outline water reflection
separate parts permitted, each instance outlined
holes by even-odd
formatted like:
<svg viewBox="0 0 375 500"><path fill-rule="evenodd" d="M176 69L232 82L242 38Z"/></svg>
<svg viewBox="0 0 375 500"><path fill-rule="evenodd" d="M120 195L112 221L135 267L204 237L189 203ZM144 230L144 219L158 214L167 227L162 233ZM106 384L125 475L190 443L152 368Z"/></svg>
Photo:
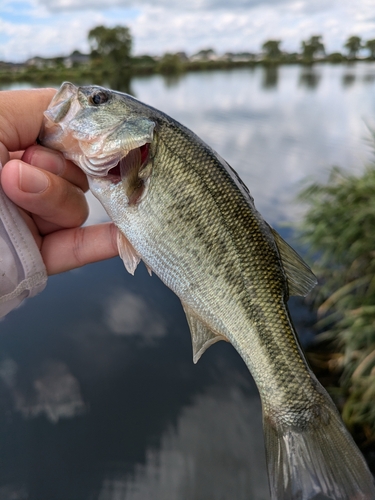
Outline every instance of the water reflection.
<svg viewBox="0 0 375 500"><path fill-rule="evenodd" d="M124 93L133 94L131 82L131 78L129 72L125 71L120 71L113 74L109 76L108 83L104 83L103 85L119 91Z"/></svg>
<svg viewBox="0 0 375 500"><path fill-rule="evenodd" d="M146 450L145 464L138 464L132 474L122 473L118 470L109 474L104 481L99 495L98 500L186 500L227 499L246 500L250 499L267 500L269 496L262 435L252 432L259 425L260 405L259 399L253 399L236 386L226 386L224 390L212 385L202 394L196 397L192 403L183 409L175 425L168 427L161 438L159 447ZM209 478L216 478L212 482Z"/></svg>
<svg viewBox="0 0 375 500"><path fill-rule="evenodd" d="M40 366L34 367L32 371L27 373L23 370L19 370L17 363L12 358L5 358L0 365L0 378L8 392L11 403L7 411L19 411L26 419L43 415L52 423L56 423L62 418L71 418L82 414L85 410L85 405L82 398L78 381L70 372L66 364L55 360L44 360Z"/></svg>
<svg viewBox="0 0 375 500"><path fill-rule="evenodd" d="M24 392L16 390L15 395L16 404L15 408L23 414L27 418L39 416L44 414L51 422L55 423L62 418L71 418L81 414L85 411L85 406L83 402L78 381L70 372L66 364L55 360L46 360L40 368L40 372L33 381L32 389Z"/></svg>
<svg viewBox="0 0 375 500"><path fill-rule="evenodd" d="M301 71L301 72L299 80L299 85L313 90L317 88L319 83L321 79L321 74L313 66L305 68Z"/></svg>
<svg viewBox="0 0 375 500"><path fill-rule="evenodd" d="M363 76L363 82L371 84L372 83L375 81L375 73L368 73Z"/></svg>
<svg viewBox="0 0 375 500"><path fill-rule="evenodd" d="M27 490L24 485L10 484L0 487L0 500L28 500L29 498L27 491Z"/></svg>
<svg viewBox="0 0 375 500"><path fill-rule="evenodd" d="M166 88L172 88L178 86L178 85L183 77L184 76L180 73L176 73L178 74L163 75L164 80Z"/></svg>
<svg viewBox="0 0 375 500"><path fill-rule="evenodd" d="M58 500L62 498L96 499L110 497L141 498L153 489L162 499L165 491L181 491L187 499L210 498L208 491L236 491L241 499L246 491L252 491L254 500L266 499L267 486L263 449L259 398L254 384L243 362L230 345L225 343L211 347L197 365L193 365L191 341L183 310L177 298L155 276L151 277L141 263L134 278L126 272L121 261L117 258L53 278L49 281L48 290L9 315L1 322L0 351L4 353L0 368L0 486L7 494L22 495L29 500Z"/></svg>
<svg viewBox="0 0 375 500"><path fill-rule="evenodd" d="M271 65L269 66L264 66L263 68L263 72L262 87L265 89L271 89L275 87L277 87L278 82L279 70L279 66L277 65Z"/></svg>
<svg viewBox="0 0 375 500"><path fill-rule="evenodd" d="M148 305L142 296L126 291L116 290L108 300L106 310L107 318L106 322L111 331L116 334L123 335L137 336L137 338L150 342L166 335L167 331L165 322L158 312Z"/></svg>
<svg viewBox="0 0 375 500"><path fill-rule="evenodd" d="M193 365L191 341L184 313L178 299L154 275L151 279L142 263L132 278L118 258L50 278L46 290L0 322L0 499L55 500L68 499L91 500L138 500L156 499L193 500L247 498L262 500L268 498L262 439L260 404L254 383L241 359L230 345L220 342L207 351L197 365ZM133 79L131 91L140 99L166 112L188 126L219 152L239 173L252 192L256 205L271 224L298 219L303 207L292 202L301 182L308 175L323 180L330 165L337 164L354 171L372 157L373 149L364 139L369 136L367 126L375 123L374 64L356 64L349 70L356 76L351 86L357 91L348 93L342 83L349 68L342 65L315 65L312 70L295 65L264 69L260 68L188 74L168 87L162 75ZM292 315L299 333L310 339L312 319L301 300L293 299L291 303ZM102 206L89 194L91 210L90 223L106 219ZM283 230L283 235L289 241L292 234Z"/></svg>
<svg viewBox="0 0 375 500"><path fill-rule="evenodd" d="M375 71L375 63L357 63L350 65L315 64L311 67L296 65L245 68L234 71L215 71L183 74L169 86L161 75L133 78L130 88L122 88L123 82L112 82L112 86L132 93L141 100L166 112L190 128L209 144L237 170L251 191L258 209L272 225L298 219L304 208L303 204L294 202L302 180L309 176L322 180L326 179L328 168L334 165L360 172L373 154L368 127L375 128L375 94L373 87ZM104 216L102 209L96 209L96 203L89 222ZM346 91L353 86L356 93Z"/></svg>
<svg viewBox="0 0 375 500"><path fill-rule="evenodd" d="M355 74L350 72L351 73L347 73L343 74L342 79L342 83L344 88L348 88L352 86L355 82L356 78Z"/></svg>
<svg viewBox="0 0 375 500"><path fill-rule="evenodd" d="M274 69L258 67L230 72L214 72L185 75L177 86L165 89L163 78L158 76L134 80L133 87L138 98L168 113L193 130L209 144L236 169L251 191L258 209L272 225L298 219L305 208L302 203L296 204L295 198L303 180L310 175L320 180L326 180L329 166L336 165L359 172L373 153L372 148L366 141L370 136L366 123L375 126L375 95L371 84L361 84L363 76L375 71L375 63L362 63L354 66L356 92L348 94L342 83L343 76L347 71L347 65L315 64L311 69L299 65L281 66L277 68L277 84L265 91L264 85L267 81L274 82Z"/></svg>

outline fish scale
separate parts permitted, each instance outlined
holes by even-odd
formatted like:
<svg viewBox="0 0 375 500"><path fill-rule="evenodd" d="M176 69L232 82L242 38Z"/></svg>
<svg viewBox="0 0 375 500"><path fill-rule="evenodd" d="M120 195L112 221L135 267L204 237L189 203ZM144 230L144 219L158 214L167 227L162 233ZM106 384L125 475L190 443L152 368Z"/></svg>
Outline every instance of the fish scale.
<svg viewBox="0 0 375 500"><path fill-rule="evenodd" d="M263 387L267 387L268 399L278 406L288 404L296 407L296 397L301 391L301 382L311 387L310 374L298 350L285 307L284 298L286 293L284 275L280 272L279 257L274 246L270 246L264 252L264 224L260 224L261 219L248 204L230 178L215 156L203 150L200 155L190 158L189 152L194 150L189 144L189 137L183 137L179 134L179 149L186 151L183 161L178 166L174 160L173 169L178 180L175 190L169 185L168 187L176 198L181 199L180 192L184 177L190 176L192 167L206 186L210 186L209 192L217 208L217 213L212 213L208 220L204 207L209 203L206 195L196 206L204 209L204 218L219 228L216 237L220 241L231 239L235 251L224 254L218 251L212 234L207 239L213 248L214 255L225 255L226 265L229 269L210 258L210 262L222 270L224 278L227 282L226 293L230 290L232 294L243 301L245 318L241 322L238 335L230 336L230 330L227 326L227 335L248 365L261 393ZM173 138L176 137L173 126L163 130L158 137L159 164L153 167L163 175L163 169L167 172L171 170L168 160L168 149L175 148ZM270 376L262 363L257 369L257 363L252 353L247 352L252 349L247 318L252 322L269 357L276 361L267 368L273 372ZM194 234L194 228L203 226L199 219L189 231L184 213L179 221L184 234ZM316 391L303 388L300 398L306 406L310 405L311 399L316 395ZM289 394L279 390L286 387L285 380L289 381ZM239 270L234 273L235 261L239 263ZM214 284L208 283L208 289L214 288ZM229 313L224 309L221 314L225 316ZM169 145L165 147L165 154L161 149L164 144ZM283 353L282 357L276 355L275 351ZM194 263L194 267L200 269L199 263ZM259 303L264 304L261 308L255 306ZM210 275L210 268L206 268L207 274ZM164 269L157 271L162 275ZM207 295L203 300L207 304ZM185 176L180 171L186 171ZM211 311L214 306L208 306Z"/></svg>
<svg viewBox="0 0 375 500"><path fill-rule="evenodd" d="M66 82L51 102L40 137L43 144L63 152L66 157L76 162L88 176L90 188L119 229L119 252L127 269L132 273L141 258L180 298L191 330L194 362L198 361L203 352L219 339L229 341L240 354L253 376L261 395L268 472L272 500L310 500L320 493L333 500L375 500L374 481L362 456L342 422L332 401L309 369L297 340L287 306L289 295L306 295L317 282L311 271L291 247L267 224L256 210L250 193L233 169L196 135L171 118L127 95L94 86L77 87ZM136 150L149 143L147 158Z"/></svg>

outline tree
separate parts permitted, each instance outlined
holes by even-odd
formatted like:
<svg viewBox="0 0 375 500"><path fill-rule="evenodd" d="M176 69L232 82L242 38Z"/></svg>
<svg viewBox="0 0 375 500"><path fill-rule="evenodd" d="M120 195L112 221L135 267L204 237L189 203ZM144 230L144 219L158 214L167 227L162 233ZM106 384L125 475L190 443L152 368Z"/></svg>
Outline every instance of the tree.
<svg viewBox="0 0 375 500"><path fill-rule="evenodd" d="M366 41L364 48L368 49L370 52L370 57L373 59L375 59L375 39L373 39L371 40Z"/></svg>
<svg viewBox="0 0 375 500"><path fill-rule="evenodd" d="M344 45L344 47L348 49L350 58L355 59L357 55L357 52L362 48L361 39L360 37L356 36L352 36L350 37L349 37Z"/></svg>
<svg viewBox="0 0 375 500"><path fill-rule="evenodd" d="M108 28L104 26L99 26L93 29L87 34L91 49L91 55L92 59L99 61L103 67L107 68L113 66L121 69L128 68L130 61L130 57L132 45L132 39L129 28L122 26L117 26L113 28Z"/></svg>
<svg viewBox="0 0 375 500"><path fill-rule="evenodd" d="M325 49L324 45L322 41L322 36L318 35L314 35L310 39L306 41L302 41L302 55L304 60L310 62L314 60L315 56L319 53L323 54L325 53Z"/></svg>
<svg viewBox="0 0 375 500"><path fill-rule="evenodd" d="M166 53L160 60L157 66L157 70L161 73L166 74L177 74L181 72L183 67L181 58L178 54L174 54Z"/></svg>
<svg viewBox="0 0 375 500"><path fill-rule="evenodd" d="M266 53L266 58L274 60L279 59L282 53L279 47L281 41L277 40L269 40L265 42L264 42L262 46L262 48Z"/></svg>

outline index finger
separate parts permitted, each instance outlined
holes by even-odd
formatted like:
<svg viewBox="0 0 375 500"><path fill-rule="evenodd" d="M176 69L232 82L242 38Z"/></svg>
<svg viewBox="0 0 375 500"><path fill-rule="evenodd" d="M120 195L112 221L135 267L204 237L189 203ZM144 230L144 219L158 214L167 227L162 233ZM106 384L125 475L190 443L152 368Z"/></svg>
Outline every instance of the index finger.
<svg viewBox="0 0 375 500"><path fill-rule="evenodd" d="M50 88L43 88L41 89L2 91L0 93L0 142L10 151L16 151L23 150L35 142L39 133L43 119L43 114L57 90Z"/></svg>

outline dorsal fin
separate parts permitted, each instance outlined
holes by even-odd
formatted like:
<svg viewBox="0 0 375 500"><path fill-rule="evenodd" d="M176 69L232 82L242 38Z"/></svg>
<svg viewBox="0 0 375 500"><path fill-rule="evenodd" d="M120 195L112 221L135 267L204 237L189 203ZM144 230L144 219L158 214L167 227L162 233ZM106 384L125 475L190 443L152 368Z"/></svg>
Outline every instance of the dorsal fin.
<svg viewBox="0 0 375 500"><path fill-rule="evenodd" d="M228 339L222 335L216 333L203 322L192 310L189 306L182 302L182 305L186 315L191 334L192 339L193 355L193 362L197 363L201 356L206 350L210 346L215 343L221 340L228 341Z"/></svg>
<svg viewBox="0 0 375 500"><path fill-rule="evenodd" d="M285 273L287 277L289 292L289 296L297 295L306 296L314 287L317 283L317 279L309 267L292 247L272 228L271 228L276 244L278 248Z"/></svg>

